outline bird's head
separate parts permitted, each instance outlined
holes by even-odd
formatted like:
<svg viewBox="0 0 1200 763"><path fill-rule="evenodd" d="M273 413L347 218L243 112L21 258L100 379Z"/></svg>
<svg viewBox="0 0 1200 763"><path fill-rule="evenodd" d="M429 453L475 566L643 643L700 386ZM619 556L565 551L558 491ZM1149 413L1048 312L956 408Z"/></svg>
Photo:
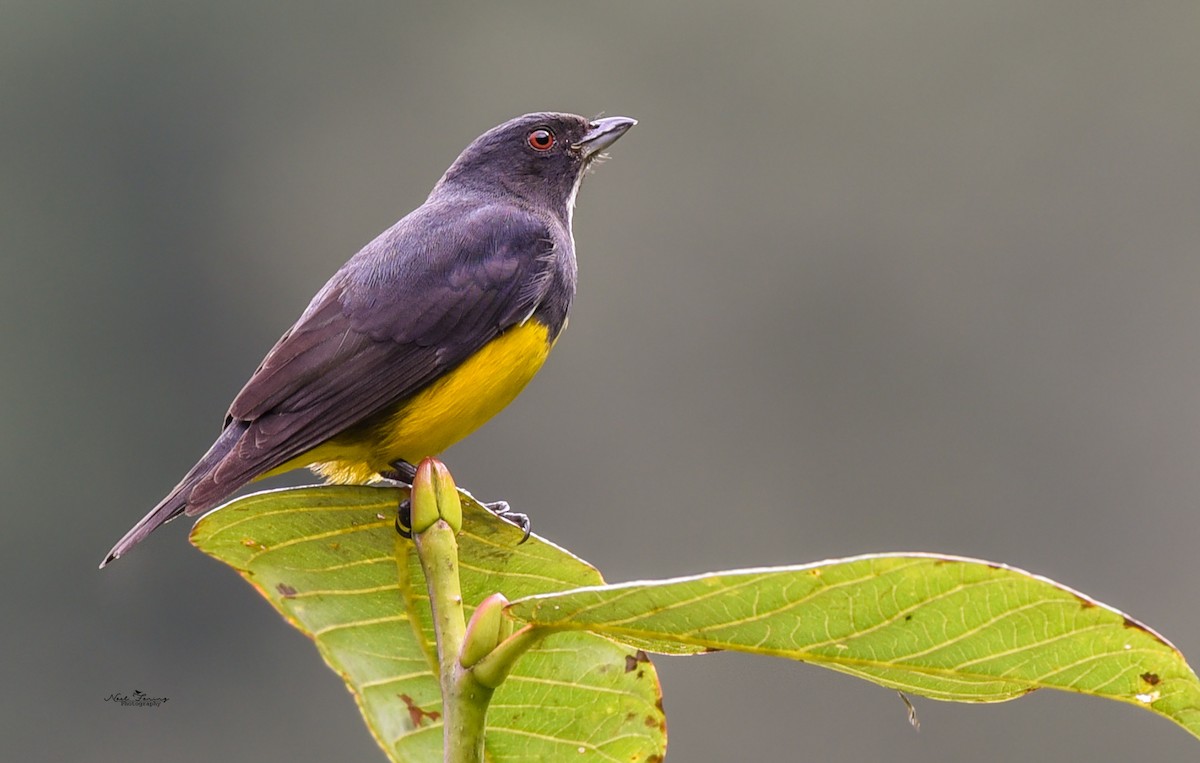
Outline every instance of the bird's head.
<svg viewBox="0 0 1200 763"><path fill-rule="evenodd" d="M465 149L439 182L433 193L469 191L495 195L511 194L536 205L552 209L569 216L577 190L588 165L635 124L636 120L625 117L611 117L592 120L572 114L542 112L525 115L506 122L484 133Z"/></svg>

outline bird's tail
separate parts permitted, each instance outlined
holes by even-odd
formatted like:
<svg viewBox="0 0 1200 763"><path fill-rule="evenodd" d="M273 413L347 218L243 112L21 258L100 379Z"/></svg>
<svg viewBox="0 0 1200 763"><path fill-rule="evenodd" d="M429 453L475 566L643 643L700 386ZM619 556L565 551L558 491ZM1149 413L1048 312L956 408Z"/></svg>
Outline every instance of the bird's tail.
<svg viewBox="0 0 1200 763"><path fill-rule="evenodd" d="M215 506L225 495L221 495L204 501L199 505L189 501L194 488L209 474L236 445L248 426L245 422L233 421L224 430L208 451L184 477L177 486L119 540L100 565L100 569L123 555L157 528L185 512L194 514ZM241 485L230 486L230 493Z"/></svg>

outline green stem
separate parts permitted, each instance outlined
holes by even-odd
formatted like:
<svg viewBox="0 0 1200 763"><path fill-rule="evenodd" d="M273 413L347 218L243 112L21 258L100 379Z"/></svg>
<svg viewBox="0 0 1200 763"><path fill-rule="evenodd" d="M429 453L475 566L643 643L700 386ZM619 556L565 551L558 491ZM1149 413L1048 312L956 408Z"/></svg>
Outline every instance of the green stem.
<svg viewBox="0 0 1200 763"><path fill-rule="evenodd" d="M457 659L452 659L450 671L443 671L444 745L446 763L478 763L483 760L485 723L486 715L494 690L479 683L470 671L462 668ZM450 674L449 680L444 676Z"/></svg>
<svg viewBox="0 0 1200 763"><path fill-rule="evenodd" d="M485 716L494 690L480 684L471 673L462 667L459 660L465 632L464 610L459 577L458 550L454 530L443 520L439 519L425 530L414 535L415 545L427 582L437 643L441 690L443 698L444 760L448 763L480 763L483 759Z"/></svg>

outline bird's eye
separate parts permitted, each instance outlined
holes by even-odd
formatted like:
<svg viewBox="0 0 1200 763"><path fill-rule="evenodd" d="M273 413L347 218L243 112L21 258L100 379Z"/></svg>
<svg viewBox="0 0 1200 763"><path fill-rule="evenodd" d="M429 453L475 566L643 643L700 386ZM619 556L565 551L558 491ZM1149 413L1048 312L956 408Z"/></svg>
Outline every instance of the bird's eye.
<svg viewBox="0 0 1200 763"><path fill-rule="evenodd" d="M538 151L546 151L553 147L555 143L555 138L552 132L544 128L540 128L531 132L528 136L527 141L532 148Z"/></svg>

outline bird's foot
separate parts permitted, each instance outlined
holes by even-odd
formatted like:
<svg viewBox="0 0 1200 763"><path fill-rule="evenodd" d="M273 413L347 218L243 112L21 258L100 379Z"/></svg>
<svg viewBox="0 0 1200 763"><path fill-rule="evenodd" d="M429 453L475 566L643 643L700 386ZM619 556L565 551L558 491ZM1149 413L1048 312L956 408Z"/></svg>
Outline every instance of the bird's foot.
<svg viewBox="0 0 1200 763"><path fill-rule="evenodd" d="M516 526L522 530L523 534L519 544L526 542L531 534L531 521L527 514L513 511L507 502L502 500L480 504L500 518Z"/></svg>
<svg viewBox="0 0 1200 763"><path fill-rule="evenodd" d="M398 535L405 539L411 540L412 536L411 501L406 498L399 502L397 515L395 522L395 529Z"/></svg>
<svg viewBox="0 0 1200 763"><path fill-rule="evenodd" d="M498 517L520 528L523 533L520 543L526 542L531 534L531 521L526 514L513 511L507 501L480 502L480 504ZM411 487L418 468L405 460L399 460L390 464L393 469L379 473L382 478L406 487ZM411 500L406 498L399 503L395 524L396 532L405 539L412 539L411 514Z"/></svg>
<svg viewBox="0 0 1200 763"><path fill-rule="evenodd" d="M408 462L401 459L390 464L392 470L380 472L380 476L385 480L396 483L401 486L410 488L415 477L417 468ZM402 538L412 539L411 516L411 502L408 497L399 502L395 526L396 531Z"/></svg>

